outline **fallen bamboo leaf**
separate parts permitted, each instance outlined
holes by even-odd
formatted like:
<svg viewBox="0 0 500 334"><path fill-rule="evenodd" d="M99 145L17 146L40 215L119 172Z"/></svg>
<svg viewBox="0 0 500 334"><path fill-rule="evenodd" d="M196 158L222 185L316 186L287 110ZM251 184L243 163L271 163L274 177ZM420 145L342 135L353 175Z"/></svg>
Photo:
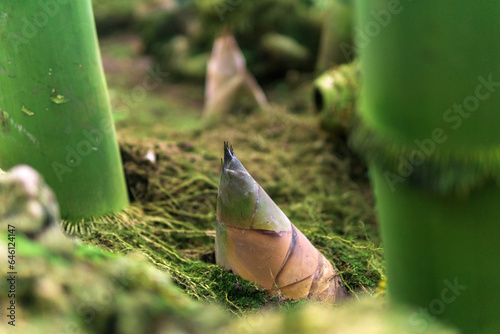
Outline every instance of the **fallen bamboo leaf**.
<svg viewBox="0 0 500 334"><path fill-rule="evenodd" d="M256 282L271 294L281 293L284 297L293 299L310 298L328 302L333 302L344 295L344 287L337 272L332 265L290 221L256 181L250 175L236 157L231 147L225 143L224 156L217 202L216 257L217 264L248 280Z"/></svg>

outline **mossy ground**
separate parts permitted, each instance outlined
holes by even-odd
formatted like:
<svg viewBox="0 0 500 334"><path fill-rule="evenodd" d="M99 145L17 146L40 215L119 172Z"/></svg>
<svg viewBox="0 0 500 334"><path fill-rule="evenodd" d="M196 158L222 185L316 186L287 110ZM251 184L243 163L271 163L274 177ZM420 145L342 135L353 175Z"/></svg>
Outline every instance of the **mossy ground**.
<svg viewBox="0 0 500 334"><path fill-rule="evenodd" d="M255 285L232 274L214 264L215 210L223 141L231 142L239 159L288 217L339 270L347 287L355 296L365 291L371 294L384 276L382 254L367 176L359 162L349 151L342 139L330 138L320 130L313 110L311 77L300 76L264 88L273 104L272 110L265 112L241 106L219 121L208 126L202 122L203 83L178 83L162 73L157 88L144 83L152 78L149 69L155 69L155 64L140 55L140 44L134 36L115 36L101 41L103 56L132 205L125 212L85 223L66 223L66 231L86 242L119 253L140 252L160 269L168 271L177 285L193 298L221 303L236 314L271 305L291 305L277 297L271 298ZM155 157L154 163L145 157L148 152Z"/></svg>

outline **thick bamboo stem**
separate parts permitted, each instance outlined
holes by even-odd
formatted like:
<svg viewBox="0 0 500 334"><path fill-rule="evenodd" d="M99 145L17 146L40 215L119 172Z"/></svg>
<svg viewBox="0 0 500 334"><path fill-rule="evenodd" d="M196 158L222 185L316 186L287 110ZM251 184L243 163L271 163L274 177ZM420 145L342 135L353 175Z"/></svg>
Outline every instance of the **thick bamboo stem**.
<svg viewBox="0 0 500 334"><path fill-rule="evenodd" d="M39 171L54 190L60 203L63 218L73 219L113 212L124 208L128 202L121 162L109 105L107 89L101 63L90 0L67 1L57 0L41 1L31 0L19 1L7 0L0 3L0 167L7 169L18 164L27 164Z"/></svg>
<svg viewBox="0 0 500 334"><path fill-rule="evenodd" d="M373 2L357 0L358 33L363 89L358 107L362 122L354 136L354 143L368 159L374 183L377 206L387 263L388 289L391 301L417 306L417 311L407 320L421 331L425 331L430 314L456 326L464 333L500 333L500 267L499 226L500 208L500 137L497 132L500 127L500 25L500 2L492 0L479 3L453 0L433 1L389 0Z"/></svg>

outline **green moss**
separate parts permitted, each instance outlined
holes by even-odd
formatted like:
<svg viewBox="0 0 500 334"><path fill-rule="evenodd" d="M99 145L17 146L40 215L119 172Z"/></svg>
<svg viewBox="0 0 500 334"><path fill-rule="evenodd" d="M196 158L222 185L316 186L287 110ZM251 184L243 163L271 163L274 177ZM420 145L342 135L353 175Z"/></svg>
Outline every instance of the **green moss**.
<svg viewBox="0 0 500 334"><path fill-rule="evenodd" d="M214 238L209 231L199 231L193 226L186 226L180 229L168 229L161 223L166 221L160 217L148 216L142 211L138 211L138 206L128 210L123 214L93 220L95 221L76 224L65 222L65 228L72 234L81 237L86 243L97 244L106 249L119 253L139 252L145 255L153 264L169 273L175 283L179 286L190 296L199 300L219 301L238 314L248 310L255 309L272 302L272 298L254 284L243 280L210 262L214 261L213 246ZM85 253L86 257L101 260L101 254L92 250Z"/></svg>
<svg viewBox="0 0 500 334"><path fill-rule="evenodd" d="M128 256L118 256L95 248L74 243L70 245L70 250L62 252L54 248L54 243L68 243L62 235L48 243L43 241L31 241L19 233L16 237L20 246L16 258L19 268L16 280L16 303L18 311L16 327L22 328L22 332L43 333L50 331L68 331L70 326L82 333L148 333L175 330L184 333L201 333L201 327L209 331L227 320L227 316L212 307L208 308L194 302L173 285L168 274L149 265L143 257L136 254ZM0 231L0 246L5 247L6 234ZM8 281L2 280L0 286L4 291L8 291ZM40 252L30 252L25 249L36 249Z"/></svg>
<svg viewBox="0 0 500 334"><path fill-rule="evenodd" d="M29 240L20 233L16 236L23 247L40 249L40 253L19 252L16 259L23 267L16 279L16 327L23 333L71 332L88 333L122 333L126 334L157 333L256 333L321 333L329 331L367 334L376 333L421 333L422 327L411 322L412 311L403 309L394 310L384 307L380 300L364 298L355 303L344 303L341 308L302 301L282 304L279 310L261 309L241 317L230 316L213 305L193 301L173 285L169 275L147 263L144 257L135 253L127 256L114 254L76 243L69 243L69 247L63 251L54 244L62 243L68 246L68 240L59 234L49 242L41 240ZM242 303L256 307L255 285L243 281L219 268L211 271L210 279L219 283L213 290L231 299L237 299ZM426 319L426 333L456 333L437 324L431 319ZM7 235L0 230L0 247L6 247ZM0 280L0 289L8 291L10 283L6 280ZM262 298L274 303L280 300L261 294ZM9 326L5 322L1 322L0 331ZM236 311L240 306L234 305Z"/></svg>

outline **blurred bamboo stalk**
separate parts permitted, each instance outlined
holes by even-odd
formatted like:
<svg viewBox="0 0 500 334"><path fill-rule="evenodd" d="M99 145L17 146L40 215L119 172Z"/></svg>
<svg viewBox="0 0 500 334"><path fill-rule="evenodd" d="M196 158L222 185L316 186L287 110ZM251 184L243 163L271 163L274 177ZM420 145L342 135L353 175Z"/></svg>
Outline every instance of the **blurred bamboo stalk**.
<svg viewBox="0 0 500 334"><path fill-rule="evenodd" d="M356 145L368 160L373 180L387 266L388 293L392 302L410 304L420 309L409 320L424 332L429 314L456 326L462 333L500 333L500 248L497 243L500 238L500 137L497 132L500 127L500 57L500 2L493 0L486 0L481 3L449 0L437 1L370 1L356 0L358 30L366 35L363 45L359 45L363 88L358 108L362 123L354 135Z"/></svg>
<svg viewBox="0 0 500 334"><path fill-rule="evenodd" d="M357 61L336 67L327 71L319 76L314 82L314 100L316 112L318 113L321 127L330 133L343 133L350 129L354 118L353 115L358 96L359 84L359 65Z"/></svg>

